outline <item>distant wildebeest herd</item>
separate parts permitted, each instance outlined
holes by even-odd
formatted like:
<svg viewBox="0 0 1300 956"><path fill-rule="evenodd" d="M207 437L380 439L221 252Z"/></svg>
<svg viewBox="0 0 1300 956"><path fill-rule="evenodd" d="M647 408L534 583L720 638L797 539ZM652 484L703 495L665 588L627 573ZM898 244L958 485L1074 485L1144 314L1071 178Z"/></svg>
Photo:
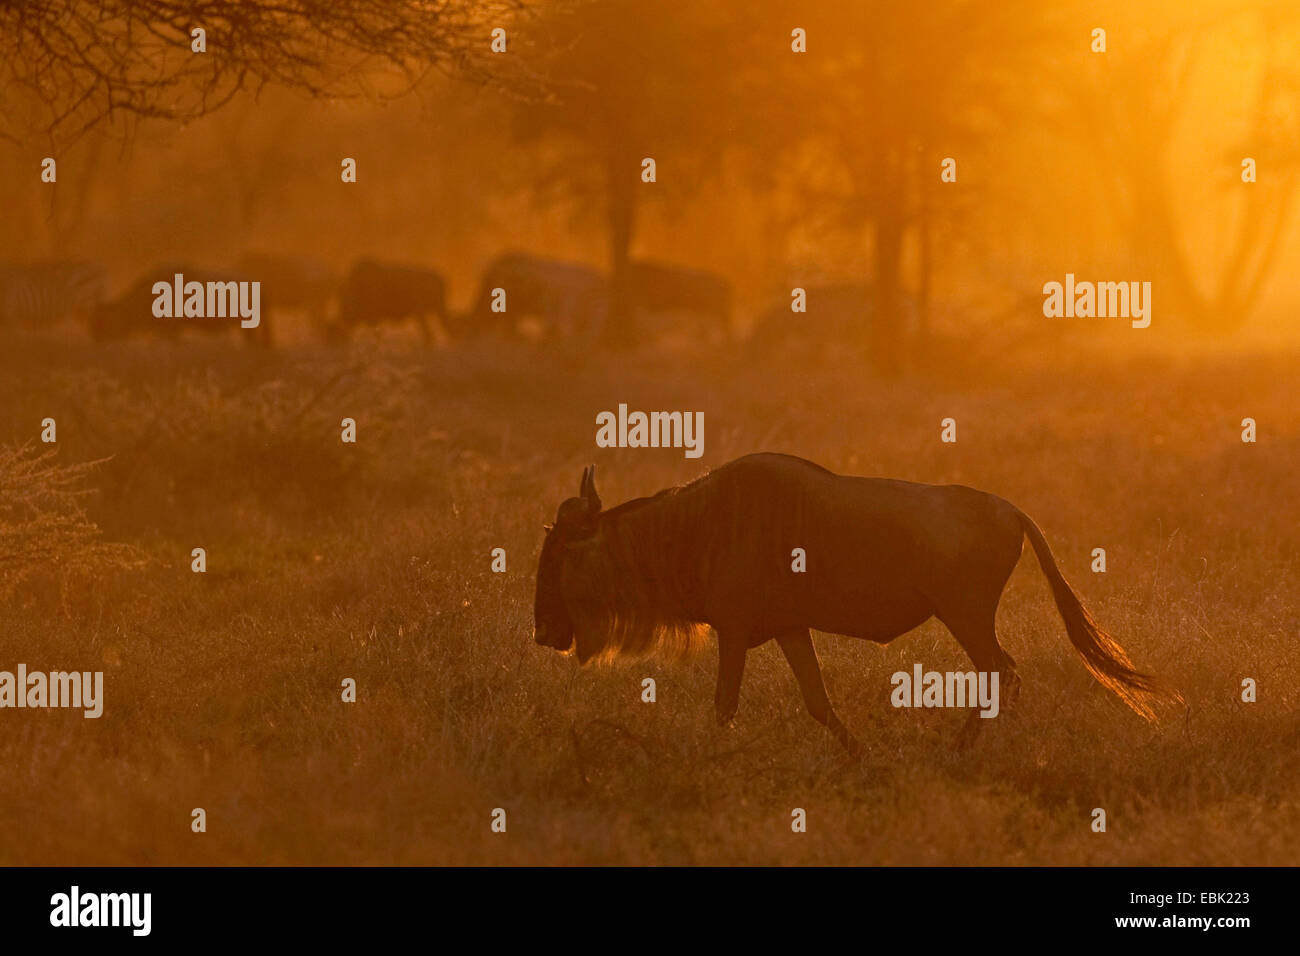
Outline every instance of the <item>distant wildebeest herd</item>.
<svg viewBox="0 0 1300 956"><path fill-rule="evenodd" d="M225 270L188 262L157 263L111 295L103 268L85 259L53 259L30 264L0 264L0 335L17 328L41 329L65 322L83 323L97 342L155 335L171 337L188 328L226 333L238 325L228 321L183 321L159 317L154 310L155 286L178 275L201 283L260 282L262 320L246 340L269 346L277 324L287 313L297 313L321 340L344 342L360 329L412 324L425 342L442 344L494 335L549 341L595 342L608 330L615 309L639 332L652 334L672 318L682 321L691 336L706 343L733 339L734 294L730 282L712 273L654 261L632 260L616 285L609 275L588 266L511 250L491 261L483 272L467 310L454 312L448 308L446 282L438 270L371 258L357 259L343 275L309 255L249 253ZM793 315L788 297L774 295L753 326L750 343L764 349L779 349L801 334L814 331L824 339L841 340L870 316L871 286L865 283L807 288L807 313Z"/></svg>

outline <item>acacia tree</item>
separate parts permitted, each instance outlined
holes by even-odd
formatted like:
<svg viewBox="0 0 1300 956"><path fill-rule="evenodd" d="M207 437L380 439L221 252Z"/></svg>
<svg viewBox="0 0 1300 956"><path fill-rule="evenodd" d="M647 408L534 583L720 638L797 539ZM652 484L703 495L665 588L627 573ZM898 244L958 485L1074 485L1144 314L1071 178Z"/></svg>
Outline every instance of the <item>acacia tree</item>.
<svg viewBox="0 0 1300 956"><path fill-rule="evenodd" d="M108 119L121 115L186 122L220 107L240 92L272 84L330 97L372 92L375 72L385 70L414 86L429 70L455 70L488 77L490 30L524 9L525 0L196 0L0 0L0 135L16 142L39 132L60 143L71 140ZM203 29L206 53L192 52L192 30Z"/></svg>
<svg viewBox="0 0 1300 956"><path fill-rule="evenodd" d="M1270 6L1240 8L1234 4L1217 9L1200 10L1144 37L1130 38L1136 52L1118 71L1087 77L1069 90L1072 111L1083 120L1066 127L1079 136L1079 147L1099 156L1094 168L1108 191L1128 257L1153 276L1158 276L1172 306L1190 328L1212 332L1235 329L1253 313L1276 266L1291 215L1300 165L1300 77L1292 53L1300 19L1293 10ZM1213 157L1228 174L1222 181L1236 193L1225 207L1236 211L1235 221L1223 221L1215 231L1227 247L1221 255L1194 262L1185 240L1187 215L1205 214L1205 202L1188 203L1170 181L1178 128L1188 117L1190 79L1207 58L1204 41L1225 27L1253 22L1258 36L1260 61L1251 102L1242 103L1243 135ZM1257 157L1268 181L1243 190L1237 176L1242 156Z"/></svg>
<svg viewBox="0 0 1300 956"><path fill-rule="evenodd" d="M827 167L816 203L834 208L830 218L838 227L862 233L871 254L872 302L863 304L872 319L866 335L872 359L881 371L894 371L902 362L908 345L903 304L905 250L910 240L917 246L917 275L913 286L921 332L926 328L937 238L946 226L969 221L975 187L960 173L1023 109L1025 79L1046 65L1046 43L1058 14L1025 0L989 4L973 0L939 0L922 6L866 0L809 18L810 69L800 81L806 111L805 134L823 144ZM959 188L949 188L939 182L943 157L957 158Z"/></svg>
<svg viewBox="0 0 1300 956"><path fill-rule="evenodd" d="M745 29L744 6L730 0L704 4L687 0L560 0L545 7L522 41L520 54L536 72L544 93L516 101L511 130L516 141L530 147L526 160L537 165L531 184L541 201L567 201L604 219L615 300L608 329L612 339L626 342L633 336L624 290L625 275L635 237L639 203L646 190L640 178L644 158L657 160L656 194L679 202L721 170L720 155L737 144L734 128L740 77L746 75L745 50L753 31Z"/></svg>

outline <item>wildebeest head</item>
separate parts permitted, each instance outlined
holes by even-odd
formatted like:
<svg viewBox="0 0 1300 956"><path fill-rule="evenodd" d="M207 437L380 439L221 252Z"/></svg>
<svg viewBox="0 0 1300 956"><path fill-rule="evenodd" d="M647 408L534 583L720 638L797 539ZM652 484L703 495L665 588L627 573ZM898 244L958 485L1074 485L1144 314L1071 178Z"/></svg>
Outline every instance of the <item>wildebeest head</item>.
<svg viewBox="0 0 1300 956"><path fill-rule="evenodd" d="M574 596L574 578L582 551L592 545L597 531L601 502L594 485L594 464L583 470L578 496L564 500L559 507L554 524L548 526L539 561L536 583L534 636L537 643L563 651L576 650L580 661L584 662L600 649L575 625L569 602Z"/></svg>

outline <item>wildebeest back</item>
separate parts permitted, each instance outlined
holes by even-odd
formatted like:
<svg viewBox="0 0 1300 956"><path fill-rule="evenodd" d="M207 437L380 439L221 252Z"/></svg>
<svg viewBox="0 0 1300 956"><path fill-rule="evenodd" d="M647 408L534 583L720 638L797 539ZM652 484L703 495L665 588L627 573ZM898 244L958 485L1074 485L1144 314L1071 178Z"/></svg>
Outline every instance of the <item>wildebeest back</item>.
<svg viewBox="0 0 1300 956"><path fill-rule="evenodd" d="M840 476L802 459L776 453L742 457L683 487L618 506L602 514L601 537L629 563L640 565L640 571L683 618L767 632L800 625L884 641L961 601L963 592L984 593L990 580L1000 583L1019 557L1023 535L1014 507L996 496L960 486L935 486L885 479ZM792 571L795 548L805 551L806 571ZM989 538L990 527L1005 532Z"/></svg>
<svg viewBox="0 0 1300 956"><path fill-rule="evenodd" d="M155 299L154 287L157 282L173 283L177 274L183 275L185 283L198 282L203 284L257 281L255 277L232 271L214 270L191 263L165 262L153 267L138 277L119 295L100 304L90 317L90 330L96 338L119 338L137 334L154 334L173 336L188 330L217 333L241 329L239 316L188 318L179 317L161 318L153 314ZM254 337L262 343L269 327L268 320L270 298L259 286L259 326Z"/></svg>
<svg viewBox="0 0 1300 956"><path fill-rule="evenodd" d="M512 250L501 255L488 266L481 279L474 305L460 323L465 334L474 335L504 329L514 330L519 319L533 317L542 319L545 335L594 336L603 328L610 304L609 281L598 271L583 265L540 257ZM493 313L492 304L496 288L504 290L506 297L506 313Z"/></svg>
<svg viewBox="0 0 1300 956"><path fill-rule="evenodd" d="M346 326L368 325L386 321L435 316L441 321L446 320L445 283L441 275L434 270L362 259L352 266L339 289L339 324Z"/></svg>
<svg viewBox="0 0 1300 956"><path fill-rule="evenodd" d="M271 294L278 307L319 309L333 295L339 279L326 263L310 256L302 255L249 252L241 256L238 263L239 272L262 283L263 294Z"/></svg>
<svg viewBox="0 0 1300 956"><path fill-rule="evenodd" d="M624 280L626 296L632 307L649 312L687 312L715 318L726 332L730 331L732 293L730 282L711 273L653 261L635 261L628 263Z"/></svg>

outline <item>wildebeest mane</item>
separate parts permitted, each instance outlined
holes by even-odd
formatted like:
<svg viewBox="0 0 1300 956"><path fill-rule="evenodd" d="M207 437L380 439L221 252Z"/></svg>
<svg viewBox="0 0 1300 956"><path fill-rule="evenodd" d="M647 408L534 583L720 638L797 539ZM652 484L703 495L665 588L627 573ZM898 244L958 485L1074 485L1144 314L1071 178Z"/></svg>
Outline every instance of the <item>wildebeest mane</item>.
<svg viewBox="0 0 1300 956"><path fill-rule="evenodd" d="M697 652L707 640L711 628L691 615L701 589L702 535L708 532L709 492L707 475L688 484L667 489L652 496L630 500L600 514L599 529L586 556L582 575L583 593L574 612L583 627L604 637L604 644L594 658L603 662L655 654L678 660Z"/></svg>

